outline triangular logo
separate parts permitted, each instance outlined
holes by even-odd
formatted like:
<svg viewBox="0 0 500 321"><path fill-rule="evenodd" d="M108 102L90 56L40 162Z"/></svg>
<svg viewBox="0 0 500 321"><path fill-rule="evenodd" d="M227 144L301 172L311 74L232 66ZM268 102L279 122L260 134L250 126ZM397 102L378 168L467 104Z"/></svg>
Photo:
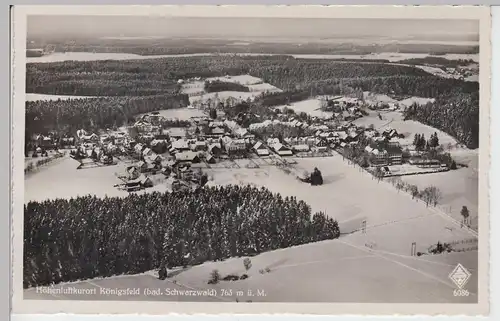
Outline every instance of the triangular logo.
<svg viewBox="0 0 500 321"><path fill-rule="evenodd" d="M455 268L450 274L449 277L458 288L461 289L466 285L469 280L471 276L471 273L464 267L460 264L458 264Z"/></svg>

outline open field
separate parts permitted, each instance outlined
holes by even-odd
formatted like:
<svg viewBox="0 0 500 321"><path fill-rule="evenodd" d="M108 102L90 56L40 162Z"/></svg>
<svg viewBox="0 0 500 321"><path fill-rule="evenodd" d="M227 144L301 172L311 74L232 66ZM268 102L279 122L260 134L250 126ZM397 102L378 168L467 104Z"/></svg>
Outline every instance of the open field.
<svg viewBox="0 0 500 321"><path fill-rule="evenodd" d="M206 116L204 112L203 111L198 109L182 108L176 108L174 109L158 110L158 114L168 119L188 120L192 117L199 117Z"/></svg>
<svg viewBox="0 0 500 321"><path fill-rule="evenodd" d="M463 219L460 213L462 206L467 206L470 213L471 227L477 230L478 224L477 218L478 214L478 177L477 168L468 167L446 172L424 175L419 175L402 177L403 181L416 185L420 188L424 188L431 185L435 186L441 190L442 196L440 203L441 208L449 214L459 220Z"/></svg>
<svg viewBox="0 0 500 321"><path fill-rule="evenodd" d="M100 97L92 96L79 96L59 95L41 94L27 93L26 92L25 100L28 101L49 100L60 100L79 99L94 98L98 98Z"/></svg>
<svg viewBox="0 0 500 321"><path fill-rule="evenodd" d="M411 257L374 251L338 240L310 244L264 253L252 258L252 268L246 273L243 267L242 259L234 258L221 262L213 262L173 272L169 279L162 281L157 279L154 272L131 276L122 276L56 285L51 289L95 289L96 294L37 294L42 288L24 290L24 299L37 299L124 300L185 301L232 302L238 301L273 302L347 302L370 303L384 302L405 303L458 303L477 302L477 252L454 253L435 256ZM458 262L471 271L472 277L465 288L472 294L468 297L453 297L455 287L447 277ZM207 284L212 269L217 269L221 275L248 273L249 278L237 281L224 282L214 285ZM104 294L107 289L136 289L138 295L122 296ZM157 295L144 295L146 289L159 291ZM261 274L257 271L269 268L269 272ZM205 289L215 290L212 292L204 292ZM173 292L182 290L184 294ZM350 277L346 278L346 272Z"/></svg>
<svg viewBox="0 0 500 321"><path fill-rule="evenodd" d="M205 56L216 55L213 53L181 54L173 55L153 55L143 56L135 54L119 53L102 53L80 52L68 52L64 53L54 53L40 57L26 57L27 63L41 63L65 61L69 61L73 60L80 61L105 60L119 60L142 59L149 59L175 57ZM378 59L389 60L391 63L413 58L424 58L432 55L427 54L401 53L389 53L376 53L365 55L340 55L328 54L324 55L310 54L306 54L290 55L296 58L307 59L371 59L369 60ZM479 54L447 54L438 56L440 57L452 60L461 59L471 59L476 62L479 62ZM238 55L256 56L263 55L273 55L264 53L239 53ZM234 53L225 53L225 55L234 55Z"/></svg>
<svg viewBox="0 0 500 321"><path fill-rule="evenodd" d="M412 105L416 103L418 105L424 105L430 102L432 103L436 100L432 98L418 97L414 96L400 101L398 101L399 104L404 106L407 107Z"/></svg>
<svg viewBox="0 0 500 321"><path fill-rule="evenodd" d="M213 81L232 82L237 83L243 85L254 85L262 83L262 79L249 75L240 75L236 76L218 77L213 77L205 79L208 81Z"/></svg>
<svg viewBox="0 0 500 321"><path fill-rule="evenodd" d="M212 179L208 184L251 184L259 186L264 186L274 192L278 192L285 196L293 196L303 200L311 206L313 212L324 211L328 215L338 220L341 233L347 233L359 229L363 220L367 220L367 228L384 226L387 231L373 238L377 243L384 242L395 243L396 249L390 249L403 254L408 252L408 246L417 235L421 246L426 247L438 242L449 241L467 236L466 232L460 230L459 226L436 214L434 209L426 206L423 202L412 200L410 195L398 191L388 184L374 180L367 173L349 165L338 155L331 157L324 158L296 159L292 174L287 174L275 167L263 167L256 169L212 169L207 171ZM295 175L301 175L305 171L311 172L317 166L322 172L325 185L313 187L297 180ZM433 225L433 230L418 231L413 233L409 231L418 220L424 226L428 224ZM394 234L401 234L401 238L396 242L392 242ZM400 225L405 221L413 223L406 225ZM427 174L426 178L436 174Z"/></svg>
<svg viewBox="0 0 500 321"><path fill-rule="evenodd" d="M124 175L127 164L122 162L112 166L106 166L77 170L79 162L67 156L63 159L53 164L48 164L35 173L25 178L25 202L34 201L43 201L48 199L63 198L70 198L79 196L92 195L99 197L126 197L129 193L112 186L123 183L115 174ZM169 190L168 186L162 182L162 178L159 173L154 179L158 184L150 188L136 192L139 193L149 193L155 191L165 192Z"/></svg>
<svg viewBox="0 0 500 321"><path fill-rule="evenodd" d="M456 145L457 143L456 139L449 135L437 129L413 120L408 120L404 121L402 113L398 111L380 112L382 119L377 116L377 112L369 111L370 116L365 116L354 121L353 123L358 126L368 126L373 124L376 130L382 131L387 128L395 129L398 133L406 135L404 139L394 139L394 141L399 141L403 145L412 145L415 134L423 134L428 139L435 131L437 134L439 139L439 143L445 147L449 144Z"/></svg>
<svg viewBox="0 0 500 321"><path fill-rule="evenodd" d="M234 98L240 100L254 99L254 98L262 93L258 92L247 92L227 91L221 91L223 92L218 92L206 93L202 95L198 96L193 96L189 97L190 103L193 104L199 102L206 103L209 99L213 101L217 99L222 102L229 98Z"/></svg>
<svg viewBox="0 0 500 321"><path fill-rule="evenodd" d="M247 86L251 91L270 92L282 92L282 90L270 84L266 83L262 83L260 84L249 85Z"/></svg>
<svg viewBox="0 0 500 321"><path fill-rule="evenodd" d="M308 99L301 101L292 103L288 106L289 105L284 105L273 107L278 109L288 108L292 109L297 113L304 112L313 117L324 118L330 118L334 113L320 110L321 106L321 101L318 99Z"/></svg>

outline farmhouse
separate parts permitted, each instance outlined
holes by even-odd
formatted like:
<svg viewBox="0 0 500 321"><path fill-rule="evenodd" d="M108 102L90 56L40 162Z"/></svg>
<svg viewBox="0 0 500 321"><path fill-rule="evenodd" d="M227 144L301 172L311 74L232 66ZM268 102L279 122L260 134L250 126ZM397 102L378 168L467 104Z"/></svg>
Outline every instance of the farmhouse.
<svg viewBox="0 0 500 321"><path fill-rule="evenodd" d="M253 146L253 150L255 151L257 155L262 156L269 156L269 150L265 147L263 143L259 141Z"/></svg>
<svg viewBox="0 0 500 321"><path fill-rule="evenodd" d="M272 147L277 154L281 156L289 156L293 155L292 150L280 143L277 143L272 146Z"/></svg>

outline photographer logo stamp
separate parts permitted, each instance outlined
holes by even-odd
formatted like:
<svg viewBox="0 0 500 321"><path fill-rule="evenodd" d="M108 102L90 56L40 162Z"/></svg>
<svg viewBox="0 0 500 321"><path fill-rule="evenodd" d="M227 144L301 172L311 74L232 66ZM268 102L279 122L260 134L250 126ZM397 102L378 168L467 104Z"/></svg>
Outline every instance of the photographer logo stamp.
<svg viewBox="0 0 500 321"><path fill-rule="evenodd" d="M452 281L458 288L459 289L454 290L454 296L468 296L469 292L463 288L465 287L465 286L468 282L470 280L471 274L465 267L459 263L455 268L449 275L449 277Z"/></svg>

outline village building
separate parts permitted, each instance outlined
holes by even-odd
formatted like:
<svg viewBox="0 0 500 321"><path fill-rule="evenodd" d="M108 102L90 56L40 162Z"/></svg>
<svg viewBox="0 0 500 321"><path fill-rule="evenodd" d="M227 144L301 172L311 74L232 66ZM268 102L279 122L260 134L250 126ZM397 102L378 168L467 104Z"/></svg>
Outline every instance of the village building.
<svg viewBox="0 0 500 321"><path fill-rule="evenodd" d="M37 146L41 147L42 148L50 148L54 146L54 143L52 138L48 136L40 135L39 135L35 138Z"/></svg>
<svg viewBox="0 0 500 321"><path fill-rule="evenodd" d="M142 120L138 120L133 126L134 127L140 132L151 132L153 128L152 129L153 125L152 124L146 121L141 119Z"/></svg>
<svg viewBox="0 0 500 321"><path fill-rule="evenodd" d="M281 141L277 138L268 138L267 141L267 145L272 148L275 144L279 144L280 142Z"/></svg>
<svg viewBox="0 0 500 321"><path fill-rule="evenodd" d="M221 144L219 143L210 143L207 148L207 151L211 154L215 156L219 156L221 154L222 150Z"/></svg>
<svg viewBox="0 0 500 321"><path fill-rule="evenodd" d="M171 146L169 150L171 152L179 151L180 152L190 150L190 148L189 144L186 140L182 139L178 139L180 140L176 140L171 143Z"/></svg>
<svg viewBox="0 0 500 321"><path fill-rule="evenodd" d="M253 149L257 155L262 156L269 156L270 153L266 146L261 142L259 140L253 147Z"/></svg>
<svg viewBox="0 0 500 321"><path fill-rule="evenodd" d="M137 156L141 156L142 155L142 151L146 148L146 146L140 143L136 143L138 144L135 144L133 148L135 153Z"/></svg>
<svg viewBox="0 0 500 321"><path fill-rule="evenodd" d="M147 157L153 154L153 151L149 148L147 147L142 150L142 155L143 157Z"/></svg>
<svg viewBox="0 0 500 321"><path fill-rule="evenodd" d="M138 178L139 177L141 172L140 171L136 166L128 166L126 170L127 173L127 177L129 180L133 180Z"/></svg>
<svg viewBox="0 0 500 321"><path fill-rule="evenodd" d="M214 128L210 128L208 134L206 135L213 136L223 136L226 132L224 128L220 127L212 127Z"/></svg>
<svg viewBox="0 0 500 321"><path fill-rule="evenodd" d="M383 131L382 136L386 137L387 139L391 139L399 136L398 132L395 130L390 128Z"/></svg>
<svg viewBox="0 0 500 321"><path fill-rule="evenodd" d="M296 144L292 146L293 153L294 152L306 152L310 151L310 146L306 144Z"/></svg>
<svg viewBox="0 0 500 321"><path fill-rule="evenodd" d="M81 141L83 142L87 142L96 143L99 141L99 136L94 133L93 133L89 135L84 135L81 137Z"/></svg>
<svg viewBox="0 0 500 321"><path fill-rule="evenodd" d="M153 153L151 154L144 157L144 158L146 162L154 164L160 164L164 158L159 155L155 153Z"/></svg>
<svg viewBox="0 0 500 321"><path fill-rule="evenodd" d="M373 165L381 166L382 165L398 165L402 164L403 158L403 153L400 145L396 143L390 143L386 142L382 143L373 143L366 147L365 150L372 155L370 159Z"/></svg>
<svg viewBox="0 0 500 321"><path fill-rule="evenodd" d="M63 137L61 140L61 145L64 146L74 146L75 144L75 138L73 137Z"/></svg>
<svg viewBox="0 0 500 321"><path fill-rule="evenodd" d="M190 144L190 149L193 151L206 151L207 149L207 143L204 141L195 141Z"/></svg>
<svg viewBox="0 0 500 321"><path fill-rule="evenodd" d="M211 154L210 153L206 153L205 156L205 161L210 164L215 164L216 162L216 161L215 157Z"/></svg>
<svg viewBox="0 0 500 321"><path fill-rule="evenodd" d="M195 163L199 163L200 161L200 159L198 153L191 151L185 151L175 154L175 158L176 162L181 163L186 162Z"/></svg>
<svg viewBox="0 0 500 321"><path fill-rule="evenodd" d="M164 131L162 131L163 134L167 133L168 135L168 137L175 139L181 139L186 138L187 134L186 132L187 130L186 128L172 127L173 128L169 128L166 132Z"/></svg>
<svg viewBox="0 0 500 321"><path fill-rule="evenodd" d="M227 154L232 155L236 154L240 154L246 152L246 141L243 139L233 139L227 136L226 136L222 138L223 142L223 146Z"/></svg>
<svg viewBox="0 0 500 321"><path fill-rule="evenodd" d="M439 160L431 159L425 159L418 157L413 157L408 160L408 162L409 164L414 165L421 168L434 168L441 167L441 163Z"/></svg>
<svg viewBox="0 0 500 321"><path fill-rule="evenodd" d="M289 156L293 155L293 152L287 147L280 143L276 143L275 145L274 143L272 147L276 153L281 156Z"/></svg>
<svg viewBox="0 0 500 321"><path fill-rule="evenodd" d="M140 161L135 165L141 173L155 173L158 168L158 166L156 164L150 163L144 161Z"/></svg>
<svg viewBox="0 0 500 321"><path fill-rule="evenodd" d="M153 151L154 152L158 154L162 154L166 152L168 150L167 147L167 143L165 140L155 139L152 142L151 140L150 146Z"/></svg>

